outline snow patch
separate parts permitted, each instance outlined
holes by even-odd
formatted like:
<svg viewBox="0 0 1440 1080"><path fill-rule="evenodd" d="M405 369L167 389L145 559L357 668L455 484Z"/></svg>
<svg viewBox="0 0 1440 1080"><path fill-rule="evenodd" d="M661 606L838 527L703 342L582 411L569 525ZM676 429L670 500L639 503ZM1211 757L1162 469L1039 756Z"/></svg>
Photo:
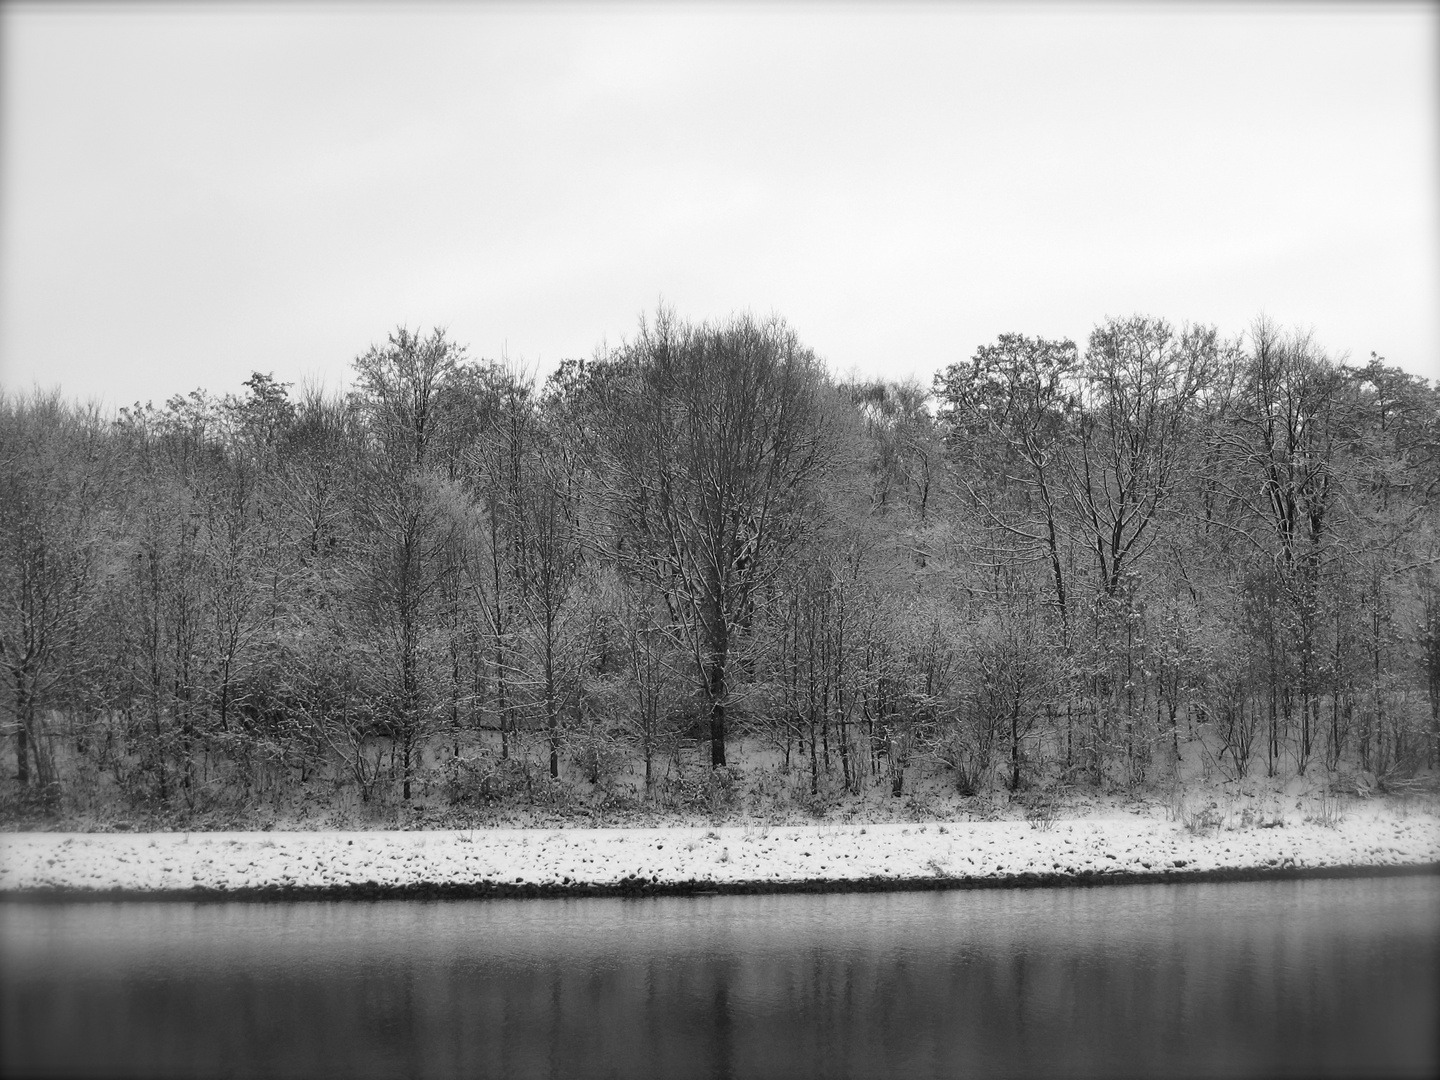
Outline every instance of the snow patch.
<svg viewBox="0 0 1440 1080"><path fill-rule="evenodd" d="M345 888L506 884L551 887L614 887L642 881L657 886L726 886L919 880L981 881L1055 875L1192 875L1206 872L1437 864L1440 860L1440 819L1427 813L1397 817L1380 810L1351 815L1334 827L1312 823L1196 834L1177 822L1131 817L1071 821L1062 829L1036 831L1023 821L951 822L932 832L896 824L682 828L529 830L509 829L428 831L121 834L0 833L0 893L22 893L35 890L151 892Z"/></svg>

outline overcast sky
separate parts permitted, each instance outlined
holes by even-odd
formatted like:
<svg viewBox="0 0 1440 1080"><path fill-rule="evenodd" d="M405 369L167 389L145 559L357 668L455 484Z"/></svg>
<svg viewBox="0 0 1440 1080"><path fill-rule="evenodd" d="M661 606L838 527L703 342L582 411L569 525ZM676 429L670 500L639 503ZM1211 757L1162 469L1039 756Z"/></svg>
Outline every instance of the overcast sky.
<svg viewBox="0 0 1440 1080"><path fill-rule="evenodd" d="M1309 327L1333 355L1362 360L1373 350L1414 373L1440 379L1437 9L1433 7L923 4L905 8L811 2L786 6L442 4L419 10L377 3L113 6L8 5L3 10L3 181L0 198L0 385L54 387L113 406L193 389L234 392L253 369L343 386L351 360L397 325L444 326L478 358L505 356L540 372L628 336L662 298L688 319L777 312L840 374L929 377L1007 330L1083 341L1104 316L1143 313L1240 332L1262 311L1283 325Z"/></svg>

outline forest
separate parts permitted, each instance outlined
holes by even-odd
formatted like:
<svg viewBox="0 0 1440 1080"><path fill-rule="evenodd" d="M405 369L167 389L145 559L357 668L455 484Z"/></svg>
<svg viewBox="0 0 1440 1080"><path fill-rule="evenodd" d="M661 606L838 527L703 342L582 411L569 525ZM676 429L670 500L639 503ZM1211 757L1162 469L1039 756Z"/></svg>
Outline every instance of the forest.
<svg viewBox="0 0 1440 1080"><path fill-rule="evenodd" d="M397 330L356 357L347 389L294 386L261 371L220 397L204 390L107 412L44 389L0 395L0 721L5 727L0 809L7 820L246 821L268 806L390 820L420 806L483 820L499 806L528 805L605 821L634 809L735 808L745 793L816 816L857 795L904 801L921 777L937 778L957 796L1141 790L1174 782L1187 755L1217 779L1318 775L1380 792L1433 783L1440 729L1440 390L1373 355L1363 365L1336 361L1309 335L1260 318L1239 334L1143 316L1102 320L1083 345L1009 333L936 371L930 383L838 379L783 319L746 316L692 323L662 307L621 344L560 365L543 383L510 362L475 360L443 331Z"/></svg>

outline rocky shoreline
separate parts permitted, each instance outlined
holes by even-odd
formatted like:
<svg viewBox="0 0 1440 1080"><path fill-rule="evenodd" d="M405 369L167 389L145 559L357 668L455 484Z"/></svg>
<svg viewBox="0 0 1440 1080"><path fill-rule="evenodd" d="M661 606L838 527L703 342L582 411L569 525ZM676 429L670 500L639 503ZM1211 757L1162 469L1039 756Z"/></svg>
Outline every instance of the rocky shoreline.
<svg viewBox="0 0 1440 1080"><path fill-rule="evenodd" d="M714 882L706 880L658 883L640 879L604 884L575 882L567 885L550 883L461 882L388 885L371 882L321 886L262 886L222 889L137 890L124 888L75 890L44 887L0 893L0 901L78 902L158 901L287 902L357 900L553 899L583 897L640 897L894 892L981 889L1076 887L1324 879L1387 878L1440 875L1440 862L1394 866L1366 866L1239 868L1161 873L1091 872L1076 874L1023 874L1001 877L824 879L773 881Z"/></svg>
<svg viewBox="0 0 1440 1080"><path fill-rule="evenodd" d="M0 833L0 897L7 899L91 899L276 900L685 895L1079 886L1400 875L1440 873L1440 820L1429 814L1398 816L1378 811L1335 823L1304 822L1273 828L1196 831L1167 820L1129 817L1057 822L1044 830L1019 822L528 830L95 834Z"/></svg>

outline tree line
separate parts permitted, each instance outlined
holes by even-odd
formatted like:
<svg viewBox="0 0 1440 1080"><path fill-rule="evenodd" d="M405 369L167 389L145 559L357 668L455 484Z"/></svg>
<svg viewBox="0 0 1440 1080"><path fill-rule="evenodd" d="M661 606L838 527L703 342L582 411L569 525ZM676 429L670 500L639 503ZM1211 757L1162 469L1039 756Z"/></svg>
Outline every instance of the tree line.
<svg viewBox="0 0 1440 1080"><path fill-rule="evenodd" d="M745 745L766 748L819 799L880 785L902 795L908 768L944 768L962 793L1059 784L1132 787L1172 775L1184 743L1227 777L1355 768L1382 786L1434 767L1440 736L1440 390L1372 355L1364 366L1334 362L1309 336L1260 319L1240 336L1144 316L1103 321L1084 345L1007 333L922 383L835 378L781 318L690 322L663 308L622 345L560 366L543 384L504 362L473 360L443 332L396 331L358 357L346 392L294 387L260 372L221 398L202 391L107 414L44 391L0 396L0 698L15 783L52 806L85 795L157 807L241 806L311 784L400 801L439 783L458 802L522 785L529 793L608 783L634 761L640 798L654 797L680 754L705 755L711 785L732 783Z"/></svg>

